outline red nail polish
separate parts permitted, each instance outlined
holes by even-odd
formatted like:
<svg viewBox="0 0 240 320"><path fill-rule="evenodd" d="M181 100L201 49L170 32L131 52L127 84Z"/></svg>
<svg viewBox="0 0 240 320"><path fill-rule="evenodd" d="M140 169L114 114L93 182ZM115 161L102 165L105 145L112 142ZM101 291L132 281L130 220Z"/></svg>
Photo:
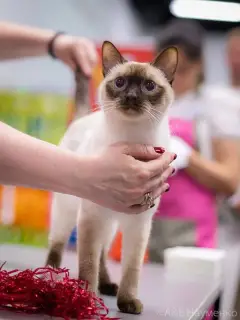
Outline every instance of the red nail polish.
<svg viewBox="0 0 240 320"><path fill-rule="evenodd" d="M177 154L174 155L174 161L177 157Z"/></svg>
<svg viewBox="0 0 240 320"><path fill-rule="evenodd" d="M154 147L155 152L161 154L163 154L165 151L165 149L161 147Z"/></svg>
<svg viewBox="0 0 240 320"><path fill-rule="evenodd" d="M175 173L176 169L174 168L173 167L172 174L173 175Z"/></svg>
<svg viewBox="0 0 240 320"><path fill-rule="evenodd" d="M167 192L170 190L170 187L169 187L164 191Z"/></svg>

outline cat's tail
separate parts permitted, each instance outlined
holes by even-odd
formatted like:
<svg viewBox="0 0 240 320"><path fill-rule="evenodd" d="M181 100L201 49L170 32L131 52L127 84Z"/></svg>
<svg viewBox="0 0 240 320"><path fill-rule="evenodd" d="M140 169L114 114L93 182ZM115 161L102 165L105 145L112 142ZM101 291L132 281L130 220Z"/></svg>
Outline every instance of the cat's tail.
<svg viewBox="0 0 240 320"><path fill-rule="evenodd" d="M86 77L81 70L77 70L77 71L75 75L75 110L73 120L83 117L91 113L90 100L90 78Z"/></svg>

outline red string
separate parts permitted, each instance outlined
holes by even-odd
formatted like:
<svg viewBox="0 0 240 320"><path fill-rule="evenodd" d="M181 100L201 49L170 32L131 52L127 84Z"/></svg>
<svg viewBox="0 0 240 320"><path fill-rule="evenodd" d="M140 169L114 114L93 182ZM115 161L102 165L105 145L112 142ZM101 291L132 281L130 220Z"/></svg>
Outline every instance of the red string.
<svg viewBox="0 0 240 320"><path fill-rule="evenodd" d="M0 268L0 309L17 312L33 314L44 314L56 317L60 317L66 320L75 319L96 319L100 320L115 319L120 319L107 317L108 313L108 309L101 298L97 297L93 292L88 291L88 285L86 281L71 279L69 276L69 270L64 268L54 269L50 267L40 268L33 270L28 269L23 271L17 270L8 271L3 270L3 264ZM56 281L56 277L61 279Z"/></svg>

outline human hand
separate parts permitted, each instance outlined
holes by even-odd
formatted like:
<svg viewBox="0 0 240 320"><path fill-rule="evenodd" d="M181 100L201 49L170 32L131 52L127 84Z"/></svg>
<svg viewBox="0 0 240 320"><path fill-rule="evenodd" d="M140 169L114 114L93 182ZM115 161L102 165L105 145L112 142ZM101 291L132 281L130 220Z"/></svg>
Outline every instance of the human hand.
<svg viewBox="0 0 240 320"><path fill-rule="evenodd" d="M67 35L61 35L56 38L54 42L53 49L55 56L60 60L66 64L75 72L79 66L84 74L88 77L90 77L95 66L97 62L98 57L96 49L94 44L88 39L79 37L75 37Z"/></svg>
<svg viewBox="0 0 240 320"><path fill-rule="evenodd" d="M169 152L174 152L178 155L177 156L176 160L173 161L172 166L177 170L186 168L188 165L190 156L192 152L192 148L183 140L180 138L176 136L172 136L171 138L171 142L169 150L171 151Z"/></svg>
<svg viewBox="0 0 240 320"><path fill-rule="evenodd" d="M173 174L173 169L170 165L176 155L172 153L166 152L162 154L157 153L153 147L141 145L130 145L121 143L110 146L106 151L90 160L90 166L89 171L92 175L87 179L88 189L88 193L87 198L96 203L103 206L119 212L130 213L140 213L148 209L148 205L141 205L144 199L144 195L149 192L154 199L158 198L160 195L169 189L169 185L165 181Z"/></svg>

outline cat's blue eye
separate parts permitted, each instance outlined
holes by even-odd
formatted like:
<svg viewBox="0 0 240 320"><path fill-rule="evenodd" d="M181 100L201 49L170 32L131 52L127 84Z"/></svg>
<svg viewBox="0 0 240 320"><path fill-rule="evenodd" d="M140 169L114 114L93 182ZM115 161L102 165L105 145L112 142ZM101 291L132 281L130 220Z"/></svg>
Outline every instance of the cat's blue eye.
<svg viewBox="0 0 240 320"><path fill-rule="evenodd" d="M144 86L147 91L153 91L155 89L156 85L154 81L150 80L146 80L144 83Z"/></svg>
<svg viewBox="0 0 240 320"><path fill-rule="evenodd" d="M123 88L125 86L126 82L126 81L124 77L119 77L115 79L115 84L117 88Z"/></svg>

